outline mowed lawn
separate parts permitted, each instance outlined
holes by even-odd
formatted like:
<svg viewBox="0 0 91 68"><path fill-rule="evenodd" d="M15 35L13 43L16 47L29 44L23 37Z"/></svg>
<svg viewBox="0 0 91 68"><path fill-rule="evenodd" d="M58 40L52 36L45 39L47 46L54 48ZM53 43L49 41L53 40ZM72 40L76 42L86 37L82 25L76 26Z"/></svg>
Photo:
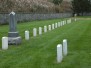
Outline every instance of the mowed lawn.
<svg viewBox="0 0 91 68"><path fill-rule="evenodd" d="M0 42L0 68L91 68L91 20L85 20L85 17L82 21L82 19L76 22L73 21L73 23L65 25L61 27L55 29L46 33L44 33L40 36L34 37L32 35L32 30L34 27L38 28L39 26L44 27L42 26L47 25L61 21L61 19L50 20L38 21L29 22L23 23L18 24L18 28L17 28L22 38L22 44L20 45L10 45L8 50L1 50L1 39ZM65 57L64 57L62 62L58 64L56 61L56 48L57 44L62 44L62 40L65 39L69 40L68 41L68 55ZM0 40L3 36L7 36L8 32L8 25L2 25L4 26L0 26ZM28 41L27 42L24 38L24 32L25 30L29 30L30 32L30 40Z"/></svg>

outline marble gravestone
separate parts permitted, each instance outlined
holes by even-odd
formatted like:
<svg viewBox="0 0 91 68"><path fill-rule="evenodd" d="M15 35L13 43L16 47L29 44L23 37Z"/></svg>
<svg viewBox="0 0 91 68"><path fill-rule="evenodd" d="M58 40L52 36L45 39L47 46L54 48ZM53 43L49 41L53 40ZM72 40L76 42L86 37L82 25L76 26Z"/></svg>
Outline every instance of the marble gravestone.
<svg viewBox="0 0 91 68"><path fill-rule="evenodd" d="M15 12L11 12L9 15L9 26L8 39L8 44L17 44L15 45L20 44L21 44L21 36L20 38L18 31L17 33L16 27L17 23L15 17Z"/></svg>

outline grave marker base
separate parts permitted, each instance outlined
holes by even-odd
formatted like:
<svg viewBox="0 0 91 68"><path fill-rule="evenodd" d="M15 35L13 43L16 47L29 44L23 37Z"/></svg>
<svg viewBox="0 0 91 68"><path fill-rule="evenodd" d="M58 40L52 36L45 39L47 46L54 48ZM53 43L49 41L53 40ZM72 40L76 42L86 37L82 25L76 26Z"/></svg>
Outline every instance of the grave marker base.
<svg viewBox="0 0 91 68"><path fill-rule="evenodd" d="M14 45L12 44L16 45L21 44L21 37L20 36L18 37L8 37L8 44L10 45Z"/></svg>

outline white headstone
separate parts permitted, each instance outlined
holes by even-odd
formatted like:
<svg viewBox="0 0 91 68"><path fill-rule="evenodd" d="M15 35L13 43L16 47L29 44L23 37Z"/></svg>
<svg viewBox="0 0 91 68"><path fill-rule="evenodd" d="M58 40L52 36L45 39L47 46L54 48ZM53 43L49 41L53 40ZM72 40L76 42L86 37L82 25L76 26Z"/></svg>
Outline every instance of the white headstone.
<svg viewBox="0 0 91 68"><path fill-rule="evenodd" d="M60 63L61 62L63 58L62 51L62 46L63 45L59 44L57 46L57 62Z"/></svg>
<svg viewBox="0 0 91 68"><path fill-rule="evenodd" d="M65 38L63 41L63 55L66 56L67 54L67 40Z"/></svg>
<svg viewBox="0 0 91 68"><path fill-rule="evenodd" d="M33 35L34 37L37 36L37 29L35 27L33 30Z"/></svg>
<svg viewBox="0 0 91 68"><path fill-rule="evenodd" d="M29 40L29 31L25 31L25 40Z"/></svg>
<svg viewBox="0 0 91 68"><path fill-rule="evenodd" d="M55 28L57 28L57 23L55 23Z"/></svg>
<svg viewBox="0 0 91 68"><path fill-rule="evenodd" d="M74 14L75 20L76 21L77 21L76 16L77 18L77 14Z"/></svg>
<svg viewBox="0 0 91 68"><path fill-rule="evenodd" d="M69 19L69 23L71 23L71 19Z"/></svg>
<svg viewBox="0 0 91 68"><path fill-rule="evenodd" d="M70 24L71 23L69 18L67 21L67 24Z"/></svg>
<svg viewBox="0 0 91 68"><path fill-rule="evenodd" d="M61 24L62 27L63 25L63 21L62 20L60 24Z"/></svg>
<svg viewBox="0 0 91 68"><path fill-rule="evenodd" d="M68 25L70 23L70 19L68 19L67 22Z"/></svg>
<svg viewBox="0 0 91 68"><path fill-rule="evenodd" d="M49 31L51 31L51 25L49 25L48 28Z"/></svg>
<svg viewBox="0 0 91 68"><path fill-rule="evenodd" d="M74 17L78 16L76 15L78 14L74 14Z"/></svg>
<svg viewBox="0 0 91 68"><path fill-rule="evenodd" d="M76 21L77 21L76 17L75 20Z"/></svg>
<svg viewBox="0 0 91 68"><path fill-rule="evenodd" d="M39 35L43 34L42 33L42 27L39 27Z"/></svg>
<svg viewBox="0 0 91 68"><path fill-rule="evenodd" d="M8 48L8 37L2 37L2 48L3 50L7 50Z"/></svg>
<svg viewBox="0 0 91 68"><path fill-rule="evenodd" d="M47 32L47 26L44 26L44 32Z"/></svg>
<svg viewBox="0 0 91 68"><path fill-rule="evenodd" d="M52 29L54 29L54 24L52 24Z"/></svg>
<svg viewBox="0 0 91 68"><path fill-rule="evenodd" d="M64 26L65 22L65 21L62 22Z"/></svg>

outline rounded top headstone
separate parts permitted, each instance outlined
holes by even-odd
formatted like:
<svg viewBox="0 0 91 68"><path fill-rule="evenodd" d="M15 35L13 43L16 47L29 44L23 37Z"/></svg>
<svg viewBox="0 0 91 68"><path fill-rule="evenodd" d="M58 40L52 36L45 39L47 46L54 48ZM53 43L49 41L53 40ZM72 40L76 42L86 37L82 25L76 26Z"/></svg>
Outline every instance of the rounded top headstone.
<svg viewBox="0 0 91 68"><path fill-rule="evenodd" d="M58 44L57 47L61 47L62 45L63 44Z"/></svg>
<svg viewBox="0 0 91 68"><path fill-rule="evenodd" d="M14 13L13 11L9 14L12 15L10 14L15 15L15 12Z"/></svg>
<svg viewBox="0 0 91 68"><path fill-rule="evenodd" d="M67 39L64 39L63 42L67 41Z"/></svg>
<svg viewBox="0 0 91 68"><path fill-rule="evenodd" d="M74 14L75 18L77 15L78 14Z"/></svg>

